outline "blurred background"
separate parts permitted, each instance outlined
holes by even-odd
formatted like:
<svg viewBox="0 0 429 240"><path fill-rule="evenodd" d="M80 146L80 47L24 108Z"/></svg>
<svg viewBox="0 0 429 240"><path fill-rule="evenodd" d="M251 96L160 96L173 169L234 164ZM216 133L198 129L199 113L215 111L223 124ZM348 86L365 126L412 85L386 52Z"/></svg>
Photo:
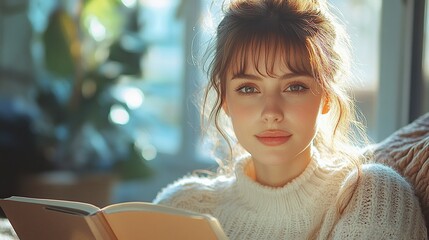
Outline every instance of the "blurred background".
<svg viewBox="0 0 429 240"><path fill-rule="evenodd" d="M194 62L204 47L213 32L221 13L218 1L206 0L0 0L0 198L16 195L85 201L101 207L111 203L126 201L151 201L162 187L180 177L197 169L215 169L216 165L210 158L200 138L199 111L195 105L201 85L205 82L205 76ZM339 16L347 25L354 51L353 73L356 77L352 90L358 104L369 135L375 143L429 110L429 81L426 27L428 22L426 1L378 0L330 0L332 4L341 12Z"/></svg>

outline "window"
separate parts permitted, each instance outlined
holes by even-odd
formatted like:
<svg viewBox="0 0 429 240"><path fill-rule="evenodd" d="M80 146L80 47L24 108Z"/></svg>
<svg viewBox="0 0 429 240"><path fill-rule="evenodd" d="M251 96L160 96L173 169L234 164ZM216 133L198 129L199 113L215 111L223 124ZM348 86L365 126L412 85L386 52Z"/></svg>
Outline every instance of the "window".
<svg viewBox="0 0 429 240"><path fill-rule="evenodd" d="M333 6L337 7L340 12L340 19L346 24L346 30L350 36L352 51L352 59L353 63L352 70L352 74L357 77L353 86L353 94L356 99L358 108L364 118L362 119L365 123L367 128L367 132L370 138L375 139L376 117L376 109L379 81L379 34L381 14L381 0L331 0Z"/></svg>
<svg viewBox="0 0 429 240"><path fill-rule="evenodd" d="M181 145L182 136L183 104L183 89L185 64L184 38L185 30L184 21L185 16L180 14L181 1L176 0L164 1L142 1L140 11L142 22L141 35L144 42L147 46L147 50L142 59L142 78L140 85L145 96L145 100L139 111L140 118L144 123L146 135L160 154L174 155L179 153Z"/></svg>
<svg viewBox="0 0 429 240"><path fill-rule="evenodd" d="M194 103L198 79L200 77L198 68L192 63L193 45L197 40L199 28L198 24L202 5L200 0L163 0L159 1L143 0L141 4L141 11L142 23L141 35L147 45L147 51L142 58L142 78L139 84L145 99L139 111L139 119L144 121L141 137L146 139L152 143L157 152L157 158L147 163L156 172L150 180L135 182L131 181L121 183L115 190L113 201L118 202L123 201L142 200L151 201L160 189L180 177L196 169L204 169L213 163L197 160L200 156L197 150L199 130L199 112Z"/></svg>

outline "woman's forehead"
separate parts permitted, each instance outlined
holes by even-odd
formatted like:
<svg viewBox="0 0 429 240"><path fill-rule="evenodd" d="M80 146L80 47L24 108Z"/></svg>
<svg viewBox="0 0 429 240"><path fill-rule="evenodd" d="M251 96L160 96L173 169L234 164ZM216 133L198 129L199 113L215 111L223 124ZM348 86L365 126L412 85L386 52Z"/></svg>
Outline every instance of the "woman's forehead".
<svg viewBox="0 0 429 240"><path fill-rule="evenodd" d="M229 72L234 75L241 74L248 74L265 76L282 75L282 74L292 72L289 68L281 55L272 51L268 49L264 49L259 53L252 51L248 51L247 54L242 55L240 54L235 56L236 60L231 62L231 66Z"/></svg>
<svg viewBox="0 0 429 240"><path fill-rule="evenodd" d="M263 76L270 76L274 77L283 75L287 73L298 73L307 75L311 75L310 60L300 46L291 46L294 45L283 40L282 42L277 39L277 41L272 39L268 40L267 39L263 40L259 39L259 41L250 41L241 45L231 52L230 62L227 72L228 78L238 74L257 74Z"/></svg>

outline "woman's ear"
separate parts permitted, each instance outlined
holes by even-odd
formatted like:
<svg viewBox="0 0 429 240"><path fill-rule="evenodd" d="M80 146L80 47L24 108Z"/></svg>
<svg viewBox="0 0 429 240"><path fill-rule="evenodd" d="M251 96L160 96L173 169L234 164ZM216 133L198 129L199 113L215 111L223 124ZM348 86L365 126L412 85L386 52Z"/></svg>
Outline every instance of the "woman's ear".
<svg viewBox="0 0 429 240"><path fill-rule="evenodd" d="M326 114L330 111L331 103L331 99L327 96L325 97L324 97L322 110L322 114Z"/></svg>

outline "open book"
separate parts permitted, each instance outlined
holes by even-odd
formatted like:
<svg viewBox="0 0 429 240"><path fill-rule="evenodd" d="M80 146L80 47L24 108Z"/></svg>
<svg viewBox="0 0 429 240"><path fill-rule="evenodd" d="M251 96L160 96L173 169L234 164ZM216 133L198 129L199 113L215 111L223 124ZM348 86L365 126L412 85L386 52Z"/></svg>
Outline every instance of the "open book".
<svg viewBox="0 0 429 240"><path fill-rule="evenodd" d="M40 239L48 240L53 239L77 239L115 240L144 239L227 239L218 221L212 216L155 204L140 202L129 202L114 204L100 209L93 205L85 203L59 200L18 197L16 196L0 200L0 205L21 240Z"/></svg>

